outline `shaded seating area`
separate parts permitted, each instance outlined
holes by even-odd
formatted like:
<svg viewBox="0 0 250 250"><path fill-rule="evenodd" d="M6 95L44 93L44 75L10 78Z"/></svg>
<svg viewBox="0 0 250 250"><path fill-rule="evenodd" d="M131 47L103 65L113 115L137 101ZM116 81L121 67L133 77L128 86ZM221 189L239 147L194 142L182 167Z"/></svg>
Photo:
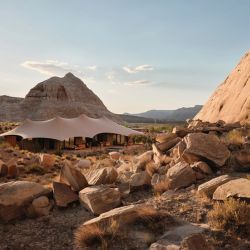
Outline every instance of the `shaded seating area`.
<svg viewBox="0 0 250 250"><path fill-rule="evenodd" d="M0 135L5 138L5 140L13 146L19 145L18 146L23 149L33 150L37 151L45 149L51 150L70 149L77 149L81 150L87 147L98 146L127 145L128 141L128 137L131 135L141 135L142 133L119 124L105 117L97 118L92 118L85 115L80 115L79 117L68 119L69 118L56 117L52 119L44 121L34 121L27 119L16 128Z"/></svg>

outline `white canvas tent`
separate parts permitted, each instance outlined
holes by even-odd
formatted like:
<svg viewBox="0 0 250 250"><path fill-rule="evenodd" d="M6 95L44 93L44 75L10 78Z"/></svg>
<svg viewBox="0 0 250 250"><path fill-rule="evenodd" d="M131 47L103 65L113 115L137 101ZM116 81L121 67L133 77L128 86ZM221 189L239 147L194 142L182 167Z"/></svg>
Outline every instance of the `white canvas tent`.
<svg viewBox="0 0 250 250"><path fill-rule="evenodd" d="M139 134L143 134L142 133L123 126L116 123L105 117L100 118L96 119L95 118L91 118L85 115L80 115L79 117L70 119L59 117L44 121L36 121L26 120L19 126L12 130L2 134L0 136L9 136L13 135L16 136L20 136L24 139L31 138L42 138L55 139L61 141L66 140L70 138L77 137L87 137L92 138L96 135L101 133L105 133L118 134L126 136Z"/></svg>

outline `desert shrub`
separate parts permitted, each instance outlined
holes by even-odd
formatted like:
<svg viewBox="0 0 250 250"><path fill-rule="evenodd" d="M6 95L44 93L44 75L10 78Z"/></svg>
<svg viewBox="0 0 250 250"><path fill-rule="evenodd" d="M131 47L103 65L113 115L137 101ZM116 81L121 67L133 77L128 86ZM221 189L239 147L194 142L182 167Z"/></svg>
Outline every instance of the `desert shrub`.
<svg viewBox="0 0 250 250"><path fill-rule="evenodd" d="M152 141L150 137L145 135L135 135L131 137L131 141L132 139L133 143L138 144L143 144L152 143Z"/></svg>
<svg viewBox="0 0 250 250"><path fill-rule="evenodd" d="M45 172L44 168L42 168L39 164L35 163L32 164L26 167L25 172L29 174L31 173L36 174L44 174Z"/></svg>
<svg viewBox="0 0 250 250"><path fill-rule="evenodd" d="M162 181L158 183L155 185L154 186L154 193L156 196L160 195L166 191L169 190L169 183L166 179L165 181Z"/></svg>
<svg viewBox="0 0 250 250"><path fill-rule="evenodd" d="M163 125L152 125L148 127L149 132L154 133L166 132L170 131L169 132L173 130L174 125L172 124L165 124Z"/></svg>
<svg viewBox="0 0 250 250"><path fill-rule="evenodd" d="M246 234L250 235L250 230L249 232L250 224L250 204L248 204L244 201L242 201L238 200L231 198L222 203L218 202L214 204L213 210L210 211L208 215L209 222L212 227L230 232L231 233L244 234L242 235Z"/></svg>
<svg viewBox="0 0 250 250"><path fill-rule="evenodd" d="M136 214L136 216L127 217L125 221L123 218L108 219L108 221L96 224L84 225L80 226L75 232L75 243L76 249L112 249L113 244L119 243L120 248L121 247L129 244L127 236L129 232L135 230L137 227L140 228L144 227L156 234L161 234L165 231L165 227L169 224L173 225L175 222L173 218L166 213L160 212L150 207L142 207Z"/></svg>
<svg viewBox="0 0 250 250"><path fill-rule="evenodd" d="M0 148L7 149L5 148L9 148L12 146L10 144L4 141L0 141Z"/></svg>
<svg viewBox="0 0 250 250"><path fill-rule="evenodd" d="M241 131L239 130L233 130L229 132L228 132L225 137L224 139L227 144L233 144L240 145L244 142L243 140L243 136Z"/></svg>

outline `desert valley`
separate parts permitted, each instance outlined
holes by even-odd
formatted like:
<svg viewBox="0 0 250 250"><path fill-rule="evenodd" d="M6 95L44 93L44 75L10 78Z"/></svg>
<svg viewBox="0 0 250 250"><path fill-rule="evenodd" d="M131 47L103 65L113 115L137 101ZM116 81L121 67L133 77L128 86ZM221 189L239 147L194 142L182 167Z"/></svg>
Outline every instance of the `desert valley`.
<svg viewBox="0 0 250 250"><path fill-rule="evenodd" d="M228 77L218 88L198 114L184 122L163 127L155 125L144 125L144 133L129 136L130 140L126 146L102 145L77 149L66 149L60 148L56 150L45 148L36 151L23 148L25 144L16 143L12 145L8 143L8 137L24 135L16 129L20 127L19 123L26 118L37 121L34 125L30 124L28 130L34 129L40 124L38 120L47 120L57 116L61 116L68 119L83 114L96 118L106 116L118 123L124 124L123 117L109 112L102 102L80 79L69 73L62 78L54 77L40 83L30 90L24 99L1 96L2 139L0 147L0 168L1 182L0 189L1 249L171 249L249 249L250 215L250 128L250 56L248 52ZM57 126L57 130L63 129L63 123Z"/></svg>
<svg viewBox="0 0 250 250"><path fill-rule="evenodd" d="M250 36L244 28L250 20L248 12L250 5L248 0L230 1L169 1L131 1L78 1L23 1L1 1L0 16L0 47L1 51L0 68L0 250L196 250L250 250L250 53L249 48Z"/></svg>

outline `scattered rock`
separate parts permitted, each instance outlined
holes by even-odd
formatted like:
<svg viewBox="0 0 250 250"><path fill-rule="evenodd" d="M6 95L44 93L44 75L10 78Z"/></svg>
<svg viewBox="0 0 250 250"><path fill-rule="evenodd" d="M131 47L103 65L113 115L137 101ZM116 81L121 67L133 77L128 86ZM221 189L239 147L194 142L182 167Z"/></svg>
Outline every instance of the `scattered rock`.
<svg viewBox="0 0 250 250"><path fill-rule="evenodd" d="M56 159L54 155L50 154L41 154L40 157L40 162L42 167L47 168L52 168L54 166L55 162Z"/></svg>
<svg viewBox="0 0 250 250"><path fill-rule="evenodd" d="M203 173L209 175L213 173L211 169L207 163L201 161L197 162L196 162L190 166L194 169L198 169Z"/></svg>
<svg viewBox="0 0 250 250"><path fill-rule="evenodd" d="M67 207L69 204L78 200L78 195L73 191L69 185L62 183L57 182L53 182L53 188L54 198L57 206L60 207Z"/></svg>
<svg viewBox="0 0 250 250"><path fill-rule="evenodd" d="M161 157L163 154L163 152L158 148L156 144L152 144L152 146L153 154L159 157Z"/></svg>
<svg viewBox="0 0 250 250"><path fill-rule="evenodd" d="M0 177L2 177L7 176L8 172L8 168L6 164L1 160L0 161Z"/></svg>
<svg viewBox="0 0 250 250"><path fill-rule="evenodd" d="M194 172L191 167L187 163L183 162L179 162L168 170L167 175L167 176L169 180L169 188L172 189L177 189L182 187L186 187L195 182L196 181L196 177Z"/></svg>
<svg viewBox="0 0 250 250"><path fill-rule="evenodd" d="M166 175L162 175L155 173L152 177L151 182L152 187L153 185L154 190L158 191L163 192L169 189L169 181Z"/></svg>
<svg viewBox="0 0 250 250"><path fill-rule="evenodd" d="M229 198L230 197L246 199L250 199L250 180L243 178L237 178L239 179L235 179L221 185L217 188L213 194L213 199L216 200L225 200Z"/></svg>
<svg viewBox="0 0 250 250"><path fill-rule="evenodd" d="M161 154L163 155L158 156L160 155L154 155L153 157L154 163L157 164L155 165L159 167L164 164L164 165L170 163L172 160L172 158L166 155L165 155Z"/></svg>
<svg viewBox="0 0 250 250"><path fill-rule="evenodd" d="M162 152L165 152L172 148L178 143L181 141L181 138L177 137L173 139L162 143L156 145L158 149Z"/></svg>
<svg viewBox="0 0 250 250"><path fill-rule="evenodd" d="M191 168L195 171L196 177L196 179L202 179L206 177L208 175L214 174L213 173L211 169L207 163L200 161L198 162L196 162L191 165Z"/></svg>
<svg viewBox="0 0 250 250"><path fill-rule="evenodd" d="M243 150L236 152L236 154L234 155L236 163L235 169L237 169L239 171L250 171L250 149Z"/></svg>
<svg viewBox="0 0 250 250"><path fill-rule="evenodd" d="M13 178L14 178L18 177L19 173L18 169L16 164L11 164L13 165L9 165L8 168L8 177Z"/></svg>
<svg viewBox="0 0 250 250"><path fill-rule="evenodd" d="M43 195L49 194L51 191L50 189L46 188L40 184L32 182L26 181L18 181L14 182L8 182L0 185L0 220L7 221L21 217L25 214L25 210L30 203L36 198Z"/></svg>
<svg viewBox="0 0 250 250"><path fill-rule="evenodd" d="M70 163L67 162L66 161L61 169L60 176L60 182L70 185L75 191L79 191L85 187L89 186L88 185L88 183L85 177L79 170L74 167L71 166Z"/></svg>
<svg viewBox="0 0 250 250"><path fill-rule="evenodd" d="M190 130L182 127L174 127L172 132L176 134L177 136L182 138L186 136L187 134L191 132Z"/></svg>
<svg viewBox="0 0 250 250"><path fill-rule="evenodd" d="M209 245L206 241L205 237L201 234L200 233L198 234L194 234L190 236L185 237L182 242L181 245L181 249L192 250L212 250L213 248L209 246Z"/></svg>
<svg viewBox="0 0 250 250"><path fill-rule="evenodd" d="M184 150L181 156L181 159L190 164L193 164L194 163L202 160L201 157L198 156L193 154L188 153L186 150Z"/></svg>
<svg viewBox="0 0 250 250"><path fill-rule="evenodd" d="M224 144L222 144L217 136L201 133L191 133L193 134L188 134L184 139L185 142L187 146L184 152L185 154L185 152L189 154L204 158L212 162L218 166L223 166L228 158L230 157L230 152Z"/></svg>
<svg viewBox="0 0 250 250"><path fill-rule="evenodd" d="M157 142L162 143L170 141L176 138L177 137L176 133L166 132L168 133L163 133L157 134L156 138L155 139Z"/></svg>
<svg viewBox="0 0 250 250"><path fill-rule="evenodd" d="M120 222L120 225L128 223L129 221L133 221L136 217L137 218L140 213L141 210L144 209L148 209L146 208L152 209L152 206L147 205L143 204L144 205L138 204L140 205L133 205L135 204L131 205L115 208L107 212L101 214L97 217L90 220L84 223L83 226L87 225L96 224L106 223L111 220L116 220Z"/></svg>
<svg viewBox="0 0 250 250"><path fill-rule="evenodd" d="M199 225L197 224L190 223L187 223L171 228L156 242L152 244L151 245L149 249L152 250L179 250L183 249L190 250L203 250L203 248L191 248L193 247L200 246L201 242L204 243L204 241L199 238L201 237L196 237L194 238L198 241L197 242L195 241L196 244L190 244L194 242L189 238L194 236L193 235L201 234L205 229ZM187 248L183 248L183 246L187 246ZM208 250L208 248L204 248L204 250ZM207 245L206 241L205 243L205 247Z"/></svg>
<svg viewBox="0 0 250 250"><path fill-rule="evenodd" d="M87 159L81 159L76 163L76 167L80 168L81 169L85 169L90 168L91 164L91 162Z"/></svg>
<svg viewBox="0 0 250 250"><path fill-rule="evenodd" d="M206 195L208 197L212 197L215 190L221 185L230 181L235 178L228 175L221 175L221 176L214 178L209 181L202 184L198 187L198 193Z"/></svg>
<svg viewBox="0 0 250 250"><path fill-rule="evenodd" d="M142 170L146 170L145 169L146 164L150 162L153 158L153 151L146 151L146 152L137 157L136 156L134 167L135 171L139 171L138 172Z"/></svg>
<svg viewBox="0 0 250 250"><path fill-rule="evenodd" d="M34 212L36 216L44 216L48 215L52 207L52 205L49 200L48 197L44 196L40 196L40 197L33 200L32 203L32 207Z"/></svg>
<svg viewBox="0 0 250 250"><path fill-rule="evenodd" d="M116 161L119 160L119 159L121 155L119 152L109 152L109 155L111 159Z"/></svg>
<svg viewBox="0 0 250 250"><path fill-rule="evenodd" d="M151 184L151 176L145 171L141 171L143 172L133 174L131 177L130 182L130 189L133 190L139 188L145 187L146 186L150 186Z"/></svg>
<svg viewBox="0 0 250 250"><path fill-rule="evenodd" d="M80 201L83 206L94 214L98 215L106 212L120 205L121 200L120 199L120 193L117 189L103 186L95 186L91 187L88 187L84 189L79 192L79 197Z"/></svg>
<svg viewBox="0 0 250 250"><path fill-rule="evenodd" d="M87 173L86 174L86 178L88 181L89 185L96 185L107 184L111 184L115 182L117 178L118 174L115 168L113 167L104 167L106 168L96 169L92 169Z"/></svg>

